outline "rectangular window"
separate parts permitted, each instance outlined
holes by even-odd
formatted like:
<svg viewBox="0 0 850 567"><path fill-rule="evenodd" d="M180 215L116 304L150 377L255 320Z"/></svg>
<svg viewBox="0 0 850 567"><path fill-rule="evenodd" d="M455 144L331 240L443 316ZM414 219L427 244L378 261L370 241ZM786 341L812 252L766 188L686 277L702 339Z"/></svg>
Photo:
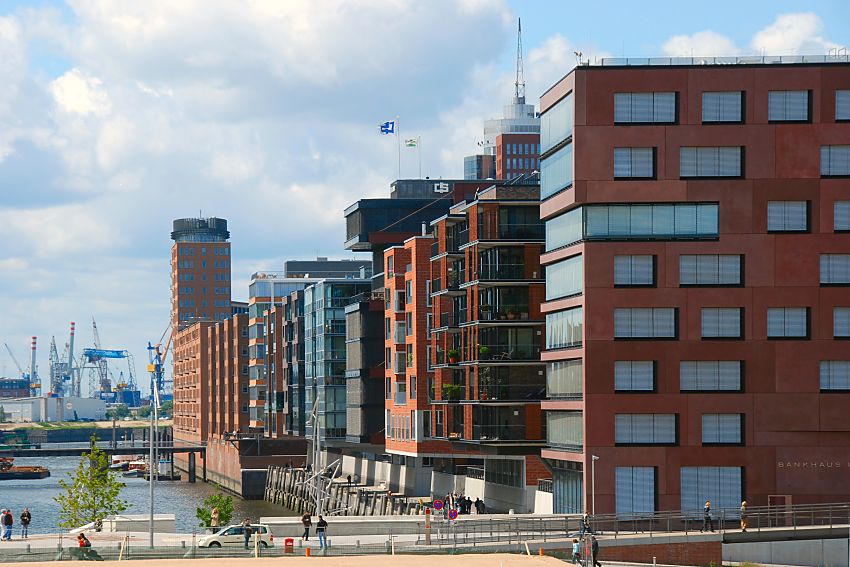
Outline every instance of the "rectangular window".
<svg viewBox="0 0 850 567"><path fill-rule="evenodd" d="M540 151L545 152L567 139L572 135L573 123L573 95L570 93L560 101L540 116L541 129L540 140L541 138Z"/></svg>
<svg viewBox="0 0 850 567"><path fill-rule="evenodd" d="M548 220L545 222L546 242L546 250L551 251L581 241L582 237L582 209L574 209L566 213Z"/></svg>
<svg viewBox="0 0 850 567"><path fill-rule="evenodd" d="M550 446L571 451L580 452L583 448L583 436L582 411L546 411L547 425L546 429L547 437L547 441Z"/></svg>
<svg viewBox="0 0 850 567"><path fill-rule="evenodd" d="M742 444L743 440L742 431L743 414L702 414L702 444L707 445L730 444Z"/></svg>
<svg viewBox="0 0 850 567"><path fill-rule="evenodd" d="M411 376L409 379L410 384L409 385L409 389L408 393L409 399L417 399L417 381L416 376Z"/></svg>
<svg viewBox="0 0 850 567"><path fill-rule="evenodd" d="M850 307L835 307L833 310L834 338L850 338Z"/></svg>
<svg viewBox="0 0 850 567"><path fill-rule="evenodd" d="M836 93L835 105L836 109L836 115L835 117L836 121L843 121L850 120L850 90L837 90Z"/></svg>
<svg viewBox="0 0 850 567"><path fill-rule="evenodd" d="M675 123L677 118L677 92L651 92L649 93L614 93L614 120L615 124Z"/></svg>
<svg viewBox="0 0 850 567"><path fill-rule="evenodd" d="M701 513L705 501L711 501L712 509L717 511L725 509L738 510L742 501L743 467L680 467L680 490L681 500L680 509Z"/></svg>
<svg viewBox="0 0 850 567"><path fill-rule="evenodd" d="M716 238L718 234L718 203L679 203L677 204L637 204L591 205L583 207L585 214L584 237L588 240L606 240L655 239L659 240L705 238Z"/></svg>
<svg viewBox="0 0 850 567"><path fill-rule="evenodd" d="M583 258L580 254L545 267L546 281L546 299L550 300L562 297L567 297L581 294L583 289Z"/></svg>
<svg viewBox="0 0 850 567"><path fill-rule="evenodd" d="M742 285L741 272L743 256L739 255L683 255L679 256L680 264L680 286L721 286Z"/></svg>
<svg viewBox="0 0 850 567"><path fill-rule="evenodd" d="M651 514L655 512L655 498L656 492L655 467L615 467L615 488L616 510L617 515L638 515Z"/></svg>
<svg viewBox="0 0 850 567"><path fill-rule="evenodd" d="M680 147L680 178L695 178L706 177L710 178L729 177L734 178L743 176L743 148L738 146L732 147Z"/></svg>
<svg viewBox="0 0 850 567"><path fill-rule="evenodd" d="M768 232L808 232L809 205L808 201L768 201L767 228Z"/></svg>
<svg viewBox="0 0 850 567"><path fill-rule="evenodd" d="M820 361L820 391L850 391L850 361Z"/></svg>
<svg viewBox="0 0 850 567"><path fill-rule="evenodd" d="M711 391L726 392L742 390L742 361L719 361L705 360L703 361L680 361L680 390L684 392Z"/></svg>
<svg viewBox="0 0 850 567"><path fill-rule="evenodd" d="M573 179L572 144L568 144L542 160L540 174L540 196L541 200L545 199L566 188L572 185Z"/></svg>
<svg viewBox="0 0 850 567"><path fill-rule="evenodd" d="M423 420L423 424L422 429L423 437L428 438L432 437L432 431L431 420L432 414L430 410L424 410L422 413Z"/></svg>
<svg viewBox="0 0 850 567"><path fill-rule="evenodd" d="M834 201L834 232L845 232L850 231L850 201Z"/></svg>
<svg viewBox="0 0 850 567"><path fill-rule="evenodd" d="M808 307L789 307L785 308L767 308L767 334L768 338L808 338L809 334L808 317Z"/></svg>
<svg viewBox="0 0 850 567"><path fill-rule="evenodd" d="M821 146L821 176L827 177L834 176L839 177L850 176L850 145L834 145L830 146Z"/></svg>
<svg viewBox="0 0 850 567"><path fill-rule="evenodd" d="M573 348L580 347L582 343L583 328L582 307L576 307L574 308L546 315L546 349Z"/></svg>
<svg viewBox="0 0 850 567"><path fill-rule="evenodd" d="M797 91L769 91L768 96L768 118L769 122L806 122L810 121L809 105L810 91L806 90L801 90Z"/></svg>
<svg viewBox="0 0 850 567"><path fill-rule="evenodd" d="M655 264L653 255L618 255L614 257L614 286L655 286Z"/></svg>
<svg viewBox="0 0 850 567"><path fill-rule="evenodd" d="M655 390L655 361L615 361L614 370L614 377L615 391L620 391L624 392L629 391L650 392Z"/></svg>
<svg viewBox="0 0 850 567"><path fill-rule="evenodd" d="M547 393L547 398L554 399L581 399L583 390L582 385L582 373L583 366L582 359L573 359L571 360L552 362L547 365L546 373Z"/></svg>
<svg viewBox="0 0 850 567"><path fill-rule="evenodd" d="M645 445L658 444L671 445L677 443L676 422L676 414L615 414L615 444L620 445Z"/></svg>
<svg viewBox="0 0 850 567"><path fill-rule="evenodd" d="M704 92L702 95L702 123L742 123L742 106L743 94L740 90L731 92Z"/></svg>
<svg viewBox="0 0 850 567"><path fill-rule="evenodd" d="M850 284L850 254L820 254L820 283L823 285L845 285Z"/></svg>
<svg viewBox="0 0 850 567"><path fill-rule="evenodd" d="M651 148L614 148L614 179L653 179L655 176L655 149Z"/></svg>
<svg viewBox="0 0 850 567"><path fill-rule="evenodd" d="M743 308L701 308L701 337L704 339L709 338L742 338L742 320Z"/></svg>
<svg viewBox="0 0 850 567"><path fill-rule="evenodd" d="M614 337L619 339L638 338L676 338L677 334L676 313L676 308L616 308L614 312Z"/></svg>

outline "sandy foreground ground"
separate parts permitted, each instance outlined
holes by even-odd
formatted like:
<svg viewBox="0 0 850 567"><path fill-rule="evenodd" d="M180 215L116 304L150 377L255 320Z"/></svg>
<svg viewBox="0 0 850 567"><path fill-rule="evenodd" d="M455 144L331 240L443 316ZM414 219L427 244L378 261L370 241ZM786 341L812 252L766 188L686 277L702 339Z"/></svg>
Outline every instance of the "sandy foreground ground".
<svg viewBox="0 0 850 567"><path fill-rule="evenodd" d="M287 567L306 567L310 565L317 567L429 567L452 565L450 567L564 567L565 563L552 557L526 556L507 554L459 554L450 556L444 555L385 555L322 557L306 557L302 556L262 558L220 558L198 559L154 559L132 562L141 567L190 567L197 563L197 567L278 567L285 561ZM26 562L27 567L56 567L56 562ZM115 563L126 566L128 562L108 562L98 563L102 565Z"/></svg>

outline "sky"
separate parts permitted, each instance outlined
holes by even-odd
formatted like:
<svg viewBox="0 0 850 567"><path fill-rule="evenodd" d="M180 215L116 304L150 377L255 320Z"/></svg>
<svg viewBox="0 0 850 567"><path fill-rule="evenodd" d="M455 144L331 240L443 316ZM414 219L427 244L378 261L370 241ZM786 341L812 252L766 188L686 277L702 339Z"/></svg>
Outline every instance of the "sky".
<svg viewBox="0 0 850 567"><path fill-rule="evenodd" d="M21 363L29 360L29 336L39 336L39 372L45 377L50 336L64 349L69 321L77 321L77 349L92 345L91 319L96 318L104 347L132 351L140 385L145 385L146 342L159 340L169 323L171 219L201 215L227 217L232 236L233 299L245 301L251 272L280 269L285 259L346 258L343 209L360 198L385 196L398 173L395 140L378 134L378 123L398 115L402 137L420 137L423 176L461 178L463 156L474 153L484 119L498 116L514 91L517 17L522 17L526 90L529 103L576 65L575 50L592 59L615 56L821 54L850 44L850 10L844 0L831 1L595 2L492 0L220 0L147 0L143 2L104 0L0 0L0 342L9 343ZM403 150L402 177L417 176L417 150ZM14 365L2 349L0 375L16 375Z"/></svg>

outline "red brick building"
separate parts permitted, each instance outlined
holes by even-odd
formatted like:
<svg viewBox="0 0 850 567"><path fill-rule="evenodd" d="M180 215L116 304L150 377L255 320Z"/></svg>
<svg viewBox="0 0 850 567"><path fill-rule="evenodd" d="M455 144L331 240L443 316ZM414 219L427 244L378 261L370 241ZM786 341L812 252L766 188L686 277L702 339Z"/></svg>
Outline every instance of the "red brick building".
<svg viewBox="0 0 850 567"><path fill-rule="evenodd" d="M577 68L541 96L541 217L546 221L546 335L548 444L542 454L553 468L555 512L594 511L598 513L644 513L667 509L698 509L709 498L716 508L737 508L744 497L752 505L846 501L850 496L850 421L844 416L850 399L850 357L844 340L850 335L850 240L842 233L850 229L850 72L848 64L756 64L743 59L650 67L621 60Z"/></svg>
<svg viewBox="0 0 850 567"><path fill-rule="evenodd" d="M496 179L512 179L522 175L529 175L539 170L539 159L540 137L539 131L534 133L509 133L499 134L496 138L495 152L496 174Z"/></svg>

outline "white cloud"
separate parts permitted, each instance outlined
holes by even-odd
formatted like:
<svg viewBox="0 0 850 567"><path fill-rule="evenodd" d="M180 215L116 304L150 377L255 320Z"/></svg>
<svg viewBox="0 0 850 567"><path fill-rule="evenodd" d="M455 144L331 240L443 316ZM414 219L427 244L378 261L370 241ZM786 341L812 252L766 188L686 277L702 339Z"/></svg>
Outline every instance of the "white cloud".
<svg viewBox="0 0 850 567"><path fill-rule="evenodd" d="M702 57L735 56L740 54L740 50L730 38L710 30L704 30L691 35L677 35L672 37L663 45L662 50L665 55L673 57Z"/></svg>
<svg viewBox="0 0 850 567"><path fill-rule="evenodd" d="M59 108L67 112L84 116L94 115L103 116L109 112L110 106L109 98L104 89L100 79L86 75L79 69L74 68L50 83L50 90Z"/></svg>
<svg viewBox="0 0 850 567"><path fill-rule="evenodd" d="M755 34L750 45L756 54L779 55L791 54L804 55L812 55L825 54L831 49L840 46L822 36L823 23L819 16L813 13L792 13L778 16L772 24Z"/></svg>

